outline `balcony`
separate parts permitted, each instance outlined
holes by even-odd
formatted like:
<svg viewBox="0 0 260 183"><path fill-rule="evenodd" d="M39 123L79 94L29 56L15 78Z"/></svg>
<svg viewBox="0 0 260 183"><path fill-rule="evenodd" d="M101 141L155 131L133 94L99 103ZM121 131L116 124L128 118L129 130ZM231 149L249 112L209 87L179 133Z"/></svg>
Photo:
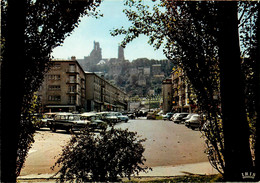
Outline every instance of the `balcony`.
<svg viewBox="0 0 260 183"><path fill-rule="evenodd" d="M80 84L78 80L77 82L77 79L69 79L65 82L68 84Z"/></svg>
<svg viewBox="0 0 260 183"><path fill-rule="evenodd" d="M68 68L70 69L66 69L66 73L75 74L79 74L79 72L77 68L71 69L73 68Z"/></svg>
<svg viewBox="0 0 260 183"><path fill-rule="evenodd" d="M74 95L79 95L81 94L77 91L67 91L67 94Z"/></svg>

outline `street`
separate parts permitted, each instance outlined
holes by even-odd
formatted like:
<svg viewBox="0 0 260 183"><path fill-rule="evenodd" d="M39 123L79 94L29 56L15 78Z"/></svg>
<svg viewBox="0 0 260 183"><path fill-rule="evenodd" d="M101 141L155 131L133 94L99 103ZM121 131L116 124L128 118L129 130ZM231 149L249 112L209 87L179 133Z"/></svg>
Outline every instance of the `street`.
<svg viewBox="0 0 260 183"><path fill-rule="evenodd" d="M204 151L205 147L203 139L200 132L189 129L182 124L176 124L171 121L155 120L138 119L136 120L131 120L127 123L119 123L114 127L124 129L128 128L131 131L136 131L139 136L147 139L144 144L145 150L144 155L147 160L144 164L150 167L169 166L207 162L207 157ZM39 175L42 174L54 174L58 170L57 166L54 171L49 168L54 165L54 164L62 150L62 146L68 142L71 136L70 134L66 134L65 131L57 131L57 133L53 133L46 128L36 132L35 137L35 142L29 152L24 168L22 169L21 176L33 174Z"/></svg>

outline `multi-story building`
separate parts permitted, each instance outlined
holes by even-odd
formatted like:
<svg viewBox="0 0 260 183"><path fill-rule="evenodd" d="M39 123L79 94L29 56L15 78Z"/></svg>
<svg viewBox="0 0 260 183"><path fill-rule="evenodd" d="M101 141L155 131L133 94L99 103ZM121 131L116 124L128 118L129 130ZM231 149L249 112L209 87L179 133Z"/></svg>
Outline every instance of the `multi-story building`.
<svg viewBox="0 0 260 183"><path fill-rule="evenodd" d="M182 69L178 67L179 68L174 69L172 73L172 80L173 96L172 103L173 107L172 110L178 112L191 112L192 108L191 110L190 100L189 97L190 93L188 84L185 82L185 78L184 73Z"/></svg>
<svg viewBox="0 0 260 183"><path fill-rule="evenodd" d="M84 71L78 63L75 57L71 57L71 60L53 60L53 65L49 71L45 76L44 81L38 92L38 95L42 103L42 106L45 112L48 111L78 111L84 109L85 101L85 78Z"/></svg>
<svg viewBox="0 0 260 183"><path fill-rule="evenodd" d="M168 112L171 112L172 110L173 102L172 104L173 98L173 94L172 79L165 79L164 81L163 79L162 86L163 102L163 106L162 104L164 114Z"/></svg>
<svg viewBox="0 0 260 183"><path fill-rule="evenodd" d="M127 110L128 103L128 99L127 94L106 80L102 76L98 76L98 75L94 73L87 72L85 73L86 81L86 95L87 111L120 111Z"/></svg>
<svg viewBox="0 0 260 183"><path fill-rule="evenodd" d="M43 112L69 112L76 111L80 112L87 111L101 111L106 110L121 111L127 109L127 101L128 99L126 93L121 90L107 81L103 78L94 73L88 73L83 70L77 61L75 57L72 57L71 60L53 60L52 67L46 75L44 81L37 94L41 100Z"/></svg>

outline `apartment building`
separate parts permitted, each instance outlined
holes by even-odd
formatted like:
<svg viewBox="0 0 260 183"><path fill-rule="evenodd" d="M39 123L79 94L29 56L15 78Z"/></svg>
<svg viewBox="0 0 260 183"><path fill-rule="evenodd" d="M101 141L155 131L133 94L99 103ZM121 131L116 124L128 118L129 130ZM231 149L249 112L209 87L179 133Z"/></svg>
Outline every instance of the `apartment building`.
<svg viewBox="0 0 260 183"><path fill-rule="evenodd" d="M164 114L168 113L166 112L171 112L172 110L173 102L172 104L173 98L173 94L172 79L165 79L164 81L163 79L162 86L163 102L163 106L162 104Z"/></svg>
<svg viewBox="0 0 260 183"><path fill-rule="evenodd" d="M71 60L53 60L51 69L49 71L45 76L44 81L37 94L41 102L42 106L42 112L71 112L76 111L80 112L89 111L120 111L127 110L128 102L128 98L127 94L106 80L102 77L94 73L89 73L84 71L77 61L75 57L71 57Z"/></svg>
<svg viewBox="0 0 260 183"><path fill-rule="evenodd" d="M112 84L108 81L104 79L104 77L98 75L95 73L87 72L85 73L86 83L86 110L89 111L120 111L127 110L128 102L128 98L127 94L117 87Z"/></svg>
<svg viewBox="0 0 260 183"><path fill-rule="evenodd" d="M51 69L49 71L45 76L44 81L38 92L38 95L42 103L42 110L45 112L56 111L54 112L69 111L79 111L84 109L85 101L85 78L84 71L78 63L75 57L71 57L71 60L53 60Z"/></svg>
<svg viewBox="0 0 260 183"><path fill-rule="evenodd" d="M192 112L192 109L190 103L190 98L189 100L190 94L189 86L185 81L185 76L183 71L181 68L177 67L178 68L173 69L172 74L172 85L173 91L172 107L172 111L179 112Z"/></svg>

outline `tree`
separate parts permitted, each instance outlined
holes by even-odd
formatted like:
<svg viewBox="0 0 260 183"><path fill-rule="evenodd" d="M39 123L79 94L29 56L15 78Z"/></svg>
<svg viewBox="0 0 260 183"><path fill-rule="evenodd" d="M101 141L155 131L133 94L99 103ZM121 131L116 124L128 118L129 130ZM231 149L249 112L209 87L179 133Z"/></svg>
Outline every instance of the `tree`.
<svg viewBox="0 0 260 183"><path fill-rule="evenodd" d="M96 7L100 4L100 0L85 1L62 1L54 0L44 1L22 0L18 2L11 0L1 2L2 12L2 31L1 40L5 47L2 49L1 88L2 99L1 104L1 167L1 181L6 182L15 182L31 143L33 142L33 131L30 130L31 122L30 117L28 112L33 94L41 84L44 74L48 69L50 65L50 55L53 48L60 45L63 41L79 23L79 18L85 15L92 15L97 16ZM13 57L16 52L17 58ZM16 164L18 161L18 167Z"/></svg>
<svg viewBox="0 0 260 183"><path fill-rule="evenodd" d="M241 173L252 171L252 166L253 166L249 142L249 127L246 114L245 107L244 80L242 75L241 66L240 49L239 44L238 29L237 6L237 2L229 2L219 7L220 16L219 14L220 29L218 38L219 44L220 83L222 118L224 138L224 146L225 168L224 170L225 174L225 179L233 181L242 180ZM232 69L232 74L229 73Z"/></svg>
<svg viewBox="0 0 260 183"><path fill-rule="evenodd" d="M114 129L112 126L112 129L99 135L95 135L87 130L82 134L73 136L71 140L63 150L62 154L53 167L60 166L61 168L55 175L59 174L61 182L67 181L86 182L94 182L119 181L119 177L128 177L130 181L130 175L137 174L142 171L147 172L145 171L149 168L142 166L146 160L143 155L144 149L142 143L146 139L140 139L136 132L129 132L128 130Z"/></svg>
<svg viewBox="0 0 260 183"><path fill-rule="evenodd" d="M245 109L244 77L241 71L242 63L240 59L240 53L238 41L238 37L237 2L231 2L227 3L219 2L181 2L161 0L158 6L153 6L152 10L141 1L125 1L125 4L131 8L124 10L132 24L127 30L123 28L114 30L112 35L125 34L125 38L122 43L123 47L141 34L147 35L150 43L157 49L162 45L164 46L164 52L168 58L184 69L185 75L187 76L193 90L196 94L200 112L206 114L206 121L208 128L204 133L205 136L216 154L213 158L214 160L214 166L220 173L224 173L226 180L241 181L243 171L252 171L252 163L251 148L249 144L250 136L249 126ZM241 15L253 16L251 12L246 9ZM239 94L238 101L234 97L234 92ZM234 74L235 78L230 74L231 70ZM221 119L217 118L221 114ZM234 101L235 106L231 105ZM237 117L237 111L240 111ZM234 126L234 123L239 124Z"/></svg>

